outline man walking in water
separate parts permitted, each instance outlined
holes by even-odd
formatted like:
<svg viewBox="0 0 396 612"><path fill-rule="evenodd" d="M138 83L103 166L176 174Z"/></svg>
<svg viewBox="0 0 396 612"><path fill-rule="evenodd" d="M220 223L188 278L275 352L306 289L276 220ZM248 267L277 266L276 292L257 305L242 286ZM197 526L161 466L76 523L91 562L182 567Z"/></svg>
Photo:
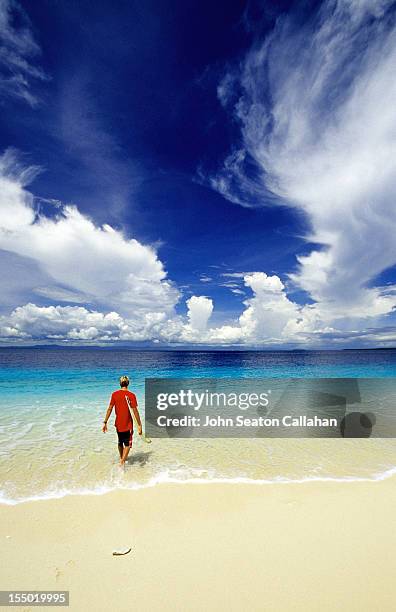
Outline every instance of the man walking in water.
<svg viewBox="0 0 396 612"><path fill-rule="evenodd" d="M142 435L142 428L140 416L137 407L137 400L135 394L128 390L129 380L128 376L121 376L119 380L121 388L112 394L103 425L102 432L107 433L107 424L114 406L116 416L115 425L118 437L118 447L120 458L120 466L124 466L126 460L132 446L133 428L133 420L131 410L133 411L133 415L137 423L139 435Z"/></svg>

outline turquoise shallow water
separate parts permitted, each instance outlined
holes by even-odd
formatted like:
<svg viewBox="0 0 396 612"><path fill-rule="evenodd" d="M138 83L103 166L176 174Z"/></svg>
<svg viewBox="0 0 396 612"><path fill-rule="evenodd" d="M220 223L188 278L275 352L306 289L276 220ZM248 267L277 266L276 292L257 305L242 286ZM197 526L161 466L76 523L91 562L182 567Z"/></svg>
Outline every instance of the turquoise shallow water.
<svg viewBox="0 0 396 612"><path fill-rule="evenodd" d="M0 500L9 504L32 498L64 495L70 493L98 493L116 488L129 488L152 485L162 481L232 480L262 482L280 480L381 478L392 472L396 465L396 440L270 440L266 439L234 440L154 440L151 445L144 445L141 440L136 439L131 460L123 473L117 466L116 436L112 426L107 434L101 433L101 425L111 392L117 387L118 376L123 372L129 375L144 416L144 378L149 377L215 377L238 378L261 377L324 377L375 378L396 376L396 351L353 351L251 352L145 351L72 349L0 349Z"/></svg>

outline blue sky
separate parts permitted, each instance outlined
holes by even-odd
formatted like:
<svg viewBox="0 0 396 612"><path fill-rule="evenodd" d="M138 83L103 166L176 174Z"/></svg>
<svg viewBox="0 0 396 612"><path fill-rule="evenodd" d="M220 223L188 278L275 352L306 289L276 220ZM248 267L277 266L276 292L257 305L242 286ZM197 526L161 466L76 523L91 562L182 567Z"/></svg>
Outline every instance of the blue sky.
<svg viewBox="0 0 396 612"><path fill-rule="evenodd" d="M2 344L139 344L175 346L304 347L390 346L395 344L396 266L396 218L395 3L384 0L344 0L321 2L101 2L23 2L0 0L0 132L2 157L0 163L0 263L2 270L0 332Z"/></svg>

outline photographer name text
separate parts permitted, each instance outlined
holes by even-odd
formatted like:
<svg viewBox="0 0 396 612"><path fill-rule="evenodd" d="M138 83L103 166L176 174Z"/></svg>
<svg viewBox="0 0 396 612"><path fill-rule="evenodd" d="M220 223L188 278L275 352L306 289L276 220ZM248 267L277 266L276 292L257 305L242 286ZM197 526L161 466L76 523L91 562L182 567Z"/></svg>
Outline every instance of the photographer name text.
<svg viewBox="0 0 396 612"><path fill-rule="evenodd" d="M266 417L248 418L242 415L236 417L208 416L202 418L195 416L187 415L176 417L169 417L165 415L161 415L157 417L157 425L160 427L178 427L182 428L199 427L227 427L291 427L337 427L338 423L336 418L323 418L316 416L299 415L299 416L286 415L281 418L273 417Z"/></svg>

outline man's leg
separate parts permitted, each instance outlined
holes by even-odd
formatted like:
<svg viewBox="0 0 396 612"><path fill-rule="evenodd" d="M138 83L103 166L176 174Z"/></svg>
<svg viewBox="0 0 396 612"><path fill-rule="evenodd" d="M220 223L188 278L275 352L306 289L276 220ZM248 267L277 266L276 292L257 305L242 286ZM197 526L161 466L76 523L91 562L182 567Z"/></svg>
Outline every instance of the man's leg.
<svg viewBox="0 0 396 612"><path fill-rule="evenodd" d="M123 448L123 453L121 459L121 465L124 465L127 458L129 454L131 446L127 446Z"/></svg>
<svg viewBox="0 0 396 612"><path fill-rule="evenodd" d="M125 446L120 463L120 465L124 465L129 454L130 450L132 446L133 431L132 430L128 432L128 436L127 441L124 442Z"/></svg>
<svg viewBox="0 0 396 612"><path fill-rule="evenodd" d="M120 466L124 465L130 451L132 444L132 437L133 433L132 430L130 431L123 432L119 434L119 441L121 444L121 449L119 445L120 461Z"/></svg>

